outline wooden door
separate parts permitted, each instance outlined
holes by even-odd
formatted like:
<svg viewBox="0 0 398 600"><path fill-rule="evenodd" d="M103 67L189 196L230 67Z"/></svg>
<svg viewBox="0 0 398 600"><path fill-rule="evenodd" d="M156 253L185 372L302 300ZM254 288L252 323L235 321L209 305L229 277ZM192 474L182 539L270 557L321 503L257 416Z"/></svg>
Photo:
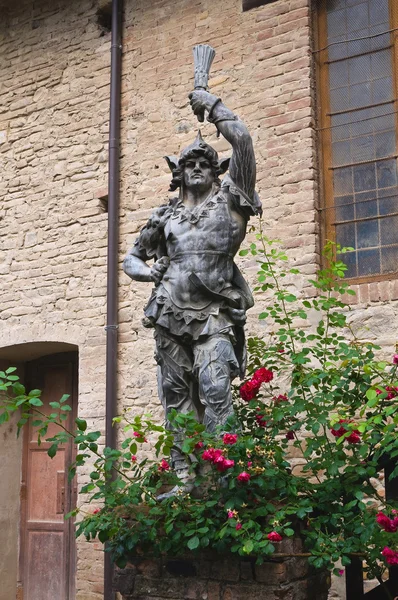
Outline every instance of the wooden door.
<svg viewBox="0 0 398 600"><path fill-rule="evenodd" d="M20 591L20 597L24 600L73 600L75 596L75 541L73 520L64 520L64 515L74 507L76 502L76 485L68 483L68 468L74 457L74 447L71 442L61 447L52 460L47 453L50 443L44 442L38 445L34 427L28 422L24 431L24 446L22 470L21 499ZM54 412L49 403L60 399L64 393L71 394L68 402L73 409L64 425L68 428L73 427L77 404L77 353L63 353L28 363L25 377L27 389L41 389L44 406L40 409L47 413ZM48 437L60 430L56 425L51 425L48 432Z"/></svg>

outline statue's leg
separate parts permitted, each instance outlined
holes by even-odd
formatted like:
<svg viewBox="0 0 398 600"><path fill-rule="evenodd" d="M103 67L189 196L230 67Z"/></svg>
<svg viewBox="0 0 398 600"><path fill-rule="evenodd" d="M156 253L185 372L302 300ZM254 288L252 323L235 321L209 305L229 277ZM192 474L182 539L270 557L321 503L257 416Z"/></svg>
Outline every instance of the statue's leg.
<svg viewBox="0 0 398 600"><path fill-rule="evenodd" d="M171 335L166 331L160 328L156 328L155 334L156 346L156 359L159 366L158 379L160 398L165 411L166 423L166 427L171 430L173 429L168 420L168 415L172 409L182 413L187 413L192 411L197 414L194 399L194 381L192 377L193 367L193 356L192 349L188 346L180 342L176 337Z"/></svg>
<svg viewBox="0 0 398 600"><path fill-rule="evenodd" d="M184 486L175 488L157 498L161 500L173 496L180 490L187 492L192 490L194 477L189 471L189 466L186 459L178 449L183 440L183 435L168 421L168 415L172 409L185 414L192 411L197 414L194 401L194 382L192 377L193 365L193 356L191 348L181 343L173 336L169 335L167 331L157 328L155 333L156 345L156 358L159 366L158 375L158 384L160 398L165 411L166 428L174 432L174 440L175 446L171 452L172 465L177 475L183 482Z"/></svg>
<svg viewBox="0 0 398 600"><path fill-rule="evenodd" d="M233 413L231 387L231 381L238 374L239 368L230 336L226 334L216 334L195 345L194 350L194 367L199 383L199 397L205 408L205 415L203 421L208 431L213 432L217 425L223 425Z"/></svg>

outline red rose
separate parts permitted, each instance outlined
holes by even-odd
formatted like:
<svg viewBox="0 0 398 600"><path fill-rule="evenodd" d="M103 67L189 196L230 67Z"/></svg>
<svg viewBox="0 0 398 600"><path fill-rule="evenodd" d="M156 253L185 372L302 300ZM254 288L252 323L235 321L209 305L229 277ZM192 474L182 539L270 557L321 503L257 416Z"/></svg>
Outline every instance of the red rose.
<svg viewBox="0 0 398 600"><path fill-rule="evenodd" d="M168 462L164 459L163 458L159 466L158 467L158 471L160 472L164 472L169 470L170 468L170 466Z"/></svg>
<svg viewBox="0 0 398 600"><path fill-rule="evenodd" d="M204 445L203 441L200 441L195 444L195 449L201 449Z"/></svg>
<svg viewBox="0 0 398 600"><path fill-rule="evenodd" d="M240 473L237 477L238 481L246 483L250 480L251 476L250 474L244 471L245 472Z"/></svg>
<svg viewBox="0 0 398 600"><path fill-rule="evenodd" d="M134 462L138 461L137 460L137 456L136 455L132 455L131 457L131 461Z"/></svg>
<svg viewBox="0 0 398 600"><path fill-rule="evenodd" d="M240 388L240 394L241 398L247 402L255 398L261 386L261 382L252 379L244 383Z"/></svg>
<svg viewBox="0 0 398 600"><path fill-rule="evenodd" d="M346 438L347 442L354 444L360 443L361 439L358 431L354 431Z"/></svg>
<svg viewBox="0 0 398 600"><path fill-rule="evenodd" d="M282 541L282 536L278 533L274 531L267 535L268 540L272 541L273 542L278 542Z"/></svg>
<svg viewBox="0 0 398 600"><path fill-rule="evenodd" d="M288 398L286 394L281 394L276 397L273 398L275 404L278 404L285 401L288 401Z"/></svg>
<svg viewBox="0 0 398 600"><path fill-rule="evenodd" d="M286 439L291 440L295 439L294 438L294 432L291 430L286 433Z"/></svg>
<svg viewBox="0 0 398 600"><path fill-rule="evenodd" d="M254 372L253 379L261 383L266 383L270 382L273 378L273 373L264 367L259 369L258 369Z"/></svg>
<svg viewBox="0 0 398 600"><path fill-rule="evenodd" d="M242 528L242 524L241 523L237 523L236 526L236 530L240 530Z"/></svg>
<svg viewBox="0 0 398 600"><path fill-rule="evenodd" d="M255 416L256 421L259 427L264 427L264 429L267 425L267 420L265 419L265 415L262 414L258 412ZM259 407L257 407L256 411L260 411L262 409Z"/></svg>
<svg viewBox="0 0 398 600"><path fill-rule="evenodd" d="M360 434L359 430L352 430L349 436L347 436L346 441L353 444L357 444L361 441ZM343 426L341 426L337 429L331 428L331 432L334 437L339 438L349 431ZM340 424L353 422L351 420L345 419L340 419L338 423Z"/></svg>

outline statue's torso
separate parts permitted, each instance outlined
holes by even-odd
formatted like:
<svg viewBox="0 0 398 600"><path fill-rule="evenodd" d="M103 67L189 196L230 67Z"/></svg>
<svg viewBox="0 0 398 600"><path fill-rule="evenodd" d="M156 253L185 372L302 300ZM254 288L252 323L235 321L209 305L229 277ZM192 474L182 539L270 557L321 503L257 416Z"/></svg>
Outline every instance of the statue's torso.
<svg viewBox="0 0 398 600"><path fill-rule="evenodd" d="M194 307L199 309L209 305L213 301L207 294L200 291L190 278L190 274L194 273L206 287L215 292L219 293L232 286L233 270L233 258L245 236L246 222L244 218L231 207L227 193L219 192L216 196L193 211L188 210L181 204L177 205L167 222L164 232L166 242L167 254L170 260L170 264L163 278L162 283L175 304L180 308Z"/></svg>

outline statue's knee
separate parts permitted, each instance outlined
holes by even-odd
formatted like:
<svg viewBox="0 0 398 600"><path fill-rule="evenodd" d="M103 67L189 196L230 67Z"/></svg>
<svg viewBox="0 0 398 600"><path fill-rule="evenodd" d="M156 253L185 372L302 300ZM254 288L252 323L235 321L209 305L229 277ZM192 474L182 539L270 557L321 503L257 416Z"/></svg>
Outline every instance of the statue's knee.
<svg viewBox="0 0 398 600"><path fill-rule="evenodd" d="M226 366L223 368L214 368L204 369L199 372L199 387L203 398L211 398L213 402L219 403L223 403L226 396L230 395L231 380L230 369Z"/></svg>

